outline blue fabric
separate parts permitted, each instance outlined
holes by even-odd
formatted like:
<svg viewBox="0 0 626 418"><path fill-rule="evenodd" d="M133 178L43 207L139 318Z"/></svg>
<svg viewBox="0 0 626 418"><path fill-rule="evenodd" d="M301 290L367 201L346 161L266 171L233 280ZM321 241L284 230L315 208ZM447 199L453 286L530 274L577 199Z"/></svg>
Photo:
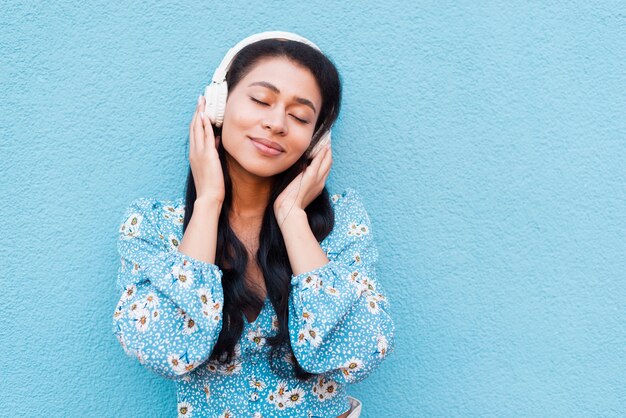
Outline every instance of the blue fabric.
<svg viewBox="0 0 626 418"><path fill-rule="evenodd" d="M354 189L348 188L343 193L333 195L331 199L335 215L335 225L332 231L320 244L330 261L324 266L299 275L292 275L289 302L289 333L294 353L283 350L280 359L270 369L267 337L275 334L278 325L275 311L268 298L256 320L250 323L243 314L245 327L236 349L236 356L227 364L208 359L222 327L223 290L221 284L222 271L217 265L203 262L178 252L185 208L183 199L161 201L154 199L139 198L130 204L120 224L118 249L121 259L116 286L121 295L113 316L113 330L126 353L157 374L176 382L179 416L208 417L335 417L350 409L346 388L349 384L365 379L393 351L395 328L389 313L389 303L375 273L378 254L369 218L359 195ZM317 375L306 382L296 380L292 365L294 356L304 369Z"/></svg>

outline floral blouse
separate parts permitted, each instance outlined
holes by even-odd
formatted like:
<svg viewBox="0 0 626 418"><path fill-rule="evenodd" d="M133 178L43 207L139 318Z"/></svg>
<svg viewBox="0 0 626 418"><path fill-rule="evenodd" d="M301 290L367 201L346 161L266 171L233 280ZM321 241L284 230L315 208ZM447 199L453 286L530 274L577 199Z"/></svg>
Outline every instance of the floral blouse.
<svg viewBox="0 0 626 418"><path fill-rule="evenodd" d="M348 384L364 380L393 350L395 328L389 312L389 303L378 280L375 268L378 256L370 221L359 194L349 187L343 193L331 195L336 224L331 232L320 244L331 262L309 272L291 276L291 290L289 298L289 331L293 352L284 348L279 359L274 361L274 370L270 368L268 336L274 335L278 328L277 316L268 297L256 320L249 322L244 314L244 329L233 359L227 365L208 359L222 327L223 290L221 283L222 271L217 265L203 262L178 252L185 210L183 197L175 200L135 199L127 209L119 228L118 249L121 258L116 285L121 296L113 314L113 332L126 353L157 374L176 382L178 417L335 417L351 409L346 390ZM305 370L316 375L304 383L296 378L293 369L294 356Z"/></svg>

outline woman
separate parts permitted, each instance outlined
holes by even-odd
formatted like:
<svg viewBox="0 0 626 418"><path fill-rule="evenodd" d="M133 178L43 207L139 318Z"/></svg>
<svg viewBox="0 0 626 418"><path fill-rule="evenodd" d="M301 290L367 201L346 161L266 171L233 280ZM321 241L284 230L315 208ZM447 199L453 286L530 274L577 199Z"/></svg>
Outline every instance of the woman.
<svg viewBox="0 0 626 418"><path fill-rule="evenodd" d="M357 417L361 411L360 402L346 394L347 385L365 379L391 351L394 343L394 324L388 313L388 302L376 277L377 252L369 218L358 193L351 188L331 196L325 186L332 162L330 146L314 148L335 122L340 109L341 85L335 65L310 42L293 34L271 32L264 39L249 43L236 53L225 76L228 88L222 124L205 114L205 97L200 97L190 126L189 171L185 200L136 199L127 209L119 230L118 250L122 259L117 284L122 295L114 313L113 331L127 353L158 374L176 381L179 416L236 417Z"/></svg>

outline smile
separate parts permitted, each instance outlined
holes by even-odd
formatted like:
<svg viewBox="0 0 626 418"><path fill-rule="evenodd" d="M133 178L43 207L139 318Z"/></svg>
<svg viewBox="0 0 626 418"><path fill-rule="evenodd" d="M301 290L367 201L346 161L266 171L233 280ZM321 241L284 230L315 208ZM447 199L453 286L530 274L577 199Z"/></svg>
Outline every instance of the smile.
<svg viewBox="0 0 626 418"><path fill-rule="evenodd" d="M258 151L262 154L266 156L273 156L271 157L277 156L283 153L283 151L278 150L274 148L269 147L254 139L250 138L252 143Z"/></svg>

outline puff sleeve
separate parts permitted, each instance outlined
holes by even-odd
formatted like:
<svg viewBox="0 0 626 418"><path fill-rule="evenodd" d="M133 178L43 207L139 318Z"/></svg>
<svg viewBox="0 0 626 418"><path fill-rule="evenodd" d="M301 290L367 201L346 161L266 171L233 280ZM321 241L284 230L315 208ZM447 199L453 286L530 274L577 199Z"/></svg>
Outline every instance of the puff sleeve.
<svg viewBox="0 0 626 418"><path fill-rule="evenodd" d="M208 359L222 327L223 292L221 282L222 272L217 265L199 261L177 251L178 239L175 234L167 234L167 223L172 224L172 212L182 212L182 207L175 208L152 199L141 198L132 202L126 210L119 229L117 247L120 258L116 287L121 296L113 314L113 332L128 355L137 358L142 365L168 379L180 379ZM182 225L182 216L177 219Z"/></svg>
<svg viewBox="0 0 626 418"><path fill-rule="evenodd" d="M361 198L355 190L348 188L344 193L332 196L335 224L333 231L320 243L330 262L314 270L297 275L292 275L289 305L289 317L290 339L294 355L302 367L309 372L319 374L343 383L348 382L353 383L365 379L393 349L395 328L389 312L389 303L377 276L376 265L378 254L370 221Z"/></svg>

